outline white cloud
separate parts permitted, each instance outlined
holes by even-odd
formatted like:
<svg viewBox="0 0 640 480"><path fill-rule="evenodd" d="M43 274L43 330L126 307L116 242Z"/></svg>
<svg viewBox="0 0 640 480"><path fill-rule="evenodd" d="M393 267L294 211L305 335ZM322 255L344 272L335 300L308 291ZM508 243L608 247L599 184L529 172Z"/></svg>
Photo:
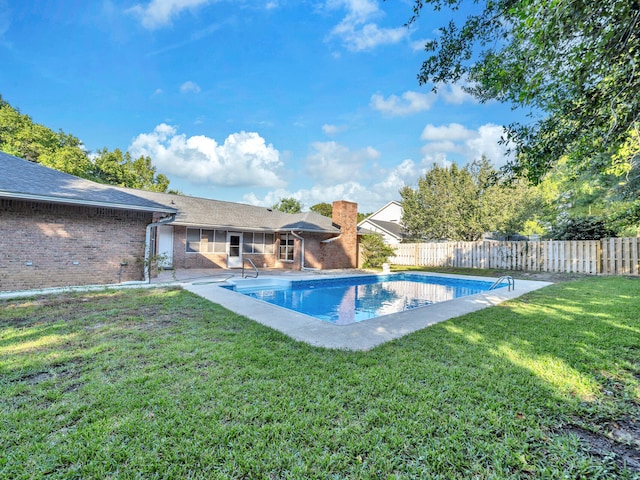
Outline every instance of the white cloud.
<svg viewBox="0 0 640 480"><path fill-rule="evenodd" d="M195 184L205 184L213 186L258 186L270 188L277 188L286 185L278 173L283 166L279 153L271 144L267 144L259 134L254 132L240 132L229 135L220 146L215 139L200 135L189 137L183 134L178 134L175 127L165 124L159 124L152 132L138 135L129 146L129 150L135 158L142 155L151 157L158 170L172 177L184 178Z"/></svg>
<svg viewBox="0 0 640 480"><path fill-rule="evenodd" d="M444 87L441 93L446 103L458 105L465 103L472 103L476 104L479 103L476 97L465 91L464 88L467 84L452 84Z"/></svg>
<svg viewBox="0 0 640 480"><path fill-rule="evenodd" d="M404 92L400 97L392 94L386 99L382 94L378 93L372 95L370 101L370 105L372 109L379 111L386 115L397 116L409 115L429 110L435 102L441 99L446 103L451 104L460 105L464 103L478 103L477 99L468 93L463 89L464 85L441 85L438 89L437 94L432 92L424 93L409 91Z"/></svg>
<svg viewBox="0 0 640 480"><path fill-rule="evenodd" d="M185 81L180 87L180 92L183 93L199 93L201 90L200 86L195 83L196 82L190 81Z"/></svg>
<svg viewBox="0 0 640 480"><path fill-rule="evenodd" d="M357 51L370 50L380 45L397 43L408 36L408 29L404 27L390 28L382 28L370 21L374 17L383 15L376 0L328 0L327 7L332 9L341 8L346 9L347 14L336 27L332 30L331 34L342 39L343 43L348 50Z"/></svg>
<svg viewBox="0 0 640 480"><path fill-rule="evenodd" d="M356 151L352 151L346 147L335 142L315 142L311 145L312 153L306 158L306 170L310 177L322 185L337 184L350 180L358 176L363 177L366 173L367 163L379 157L380 153L371 147Z"/></svg>
<svg viewBox="0 0 640 480"><path fill-rule="evenodd" d="M450 140L442 140L444 141L430 142L423 146L421 150L423 154L431 152L458 152L462 150L460 144Z"/></svg>
<svg viewBox="0 0 640 480"><path fill-rule="evenodd" d="M411 49L415 52L421 51L425 51L424 50L426 43L430 41L430 39L426 38L422 39L420 39L411 41L410 44Z"/></svg>
<svg viewBox="0 0 640 480"><path fill-rule="evenodd" d="M447 141L451 140L455 141L470 138L474 136L475 132L466 128L462 125L457 123L452 123L447 126L443 125L437 127L432 124L426 125L420 139L432 141Z"/></svg>
<svg viewBox="0 0 640 480"><path fill-rule="evenodd" d="M503 134L503 127L491 123L483 125L476 130L468 129L461 124L453 123L448 125L436 126L428 124L423 131L421 138L428 141L421 149L423 156L423 164L430 164L437 163L443 165L451 164L451 160L447 157L447 153L457 154L464 163L468 163L485 155L497 168L503 165L509 160L505 155L507 147L498 143Z"/></svg>
<svg viewBox="0 0 640 480"><path fill-rule="evenodd" d="M422 172L420 171L412 160L407 159L389 171L381 172L383 180L373 186L373 190L379 193L383 193L391 199L396 198L399 190L404 186L415 182Z"/></svg>
<svg viewBox="0 0 640 480"><path fill-rule="evenodd" d="M387 100L381 94L375 94L371 96L370 106L374 109L393 116L398 116L407 115L430 109L436 99L435 95L410 91L405 91L401 97L392 94Z"/></svg>
<svg viewBox="0 0 640 480"><path fill-rule="evenodd" d="M473 154L473 158L478 158L484 155L498 167L505 165L508 159L505 154L508 147L504 145L500 145L499 142L504 133L504 127L493 124L485 124L478 129L478 135L474 138L467 140L466 145L469 150Z"/></svg>
<svg viewBox="0 0 640 480"><path fill-rule="evenodd" d="M283 198L291 197L299 201L307 211L310 206L324 202L331 203L336 200L343 200L356 201L362 193L366 191L365 187L355 181L351 181L340 184L332 185L316 185L309 189L300 189L296 191L290 191L286 189L279 189L269 192L262 198L257 197L254 192L244 195L243 200L254 205L268 206L273 205Z"/></svg>
<svg viewBox="0 0 640 480"><path fill-rule="evenodd" d="M446 153L440 152L434 153L426 153L422 159L422 165L430 169L434 164L436 164L442 167L447 167L451 166L453 162L447 158Z"/></svg>
<svg viewBox="0 0 640 480"><path fill-rule="evenodd" d="M140 19L143 26L148 29L153 30L171 24L172 19L177 16L185 9L194 9L202 5L208 4L211 0L152 0L146 5L137 4L127 10L127 13L131 13Z"/></svg>
<svg viewBox="0 0 640 480"><path fill-rule="evenodd" d="M322 126L322 130L325 135L334 135L338 133L340 133L347 130L347 126L342 126L329 124L325 124Z"/></svg>
<svg viewBox="0 0 640 480"><path fill-rule="evenodd" d="M392 199L399 199L399 191L403 186L414 184L420 175L424 173L426 169L419 170L412 160L407 159L390 169L380 169L376 171L375 178L383 180L376 183L368 183L358 178L330 185L318 184L310 188L300 189L296 191L292 191L285 189L279 189L268 193L260 199L255 193L250 193L244 196L243 201L254 205L269 206L275 204L280 198L292 197L298 200L307 210L310 206L323 202L331 203L336 200L348 200L358 203L358 212L374 212Z"/></svg>

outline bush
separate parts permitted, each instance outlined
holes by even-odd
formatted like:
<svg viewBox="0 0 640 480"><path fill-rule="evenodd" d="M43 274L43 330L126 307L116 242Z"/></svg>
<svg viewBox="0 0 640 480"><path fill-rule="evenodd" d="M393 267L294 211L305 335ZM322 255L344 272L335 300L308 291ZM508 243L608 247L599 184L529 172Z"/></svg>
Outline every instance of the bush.
<svg viewBox="0 0 640 480"><path fill-rule="evenodd" d="M364 259L363 267L377 268L382 266L382 264L388 261L388 257L394 255L395 252L393 248L386 244L384 242L381 235L375 234L368 234L362 236L360 244L361 252Z"/></svg>

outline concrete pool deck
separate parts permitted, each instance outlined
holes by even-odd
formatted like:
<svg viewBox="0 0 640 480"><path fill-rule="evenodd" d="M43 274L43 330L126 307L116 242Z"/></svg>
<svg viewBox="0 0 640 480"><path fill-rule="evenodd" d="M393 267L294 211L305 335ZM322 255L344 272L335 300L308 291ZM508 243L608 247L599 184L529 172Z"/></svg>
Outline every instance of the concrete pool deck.
<svg viewBox="0 0 640 480"><path fill-rule="evenodd" d="M266 326L273 328L296 340L320 347L350 350L367 350L384 343L449 319L496 305L552 284L548 282L515 279L515 289L510 291L505 287L469 296L451 300L346 325L337 325L258 300L222 287L225 283L225 277L206 277L178 282L184 289ZM285 278L293 280L319 279L317 273L298 272L280 273L274 275L264 274L259 278ZM410 272L415 274L453 278L461 278L485 281L493 281L497 278L422 272ZM323 274L323 278L341 277L348 274ZM232 283L241 284L243 280L235 277Z"/></svg>

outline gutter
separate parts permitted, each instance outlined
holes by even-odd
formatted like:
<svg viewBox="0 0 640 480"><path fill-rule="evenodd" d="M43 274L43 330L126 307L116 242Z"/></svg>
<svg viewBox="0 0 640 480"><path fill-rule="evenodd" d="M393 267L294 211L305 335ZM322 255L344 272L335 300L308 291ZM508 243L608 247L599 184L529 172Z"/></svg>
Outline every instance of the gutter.
<svg viewBox="0 0 640 480"><path fill-rule="evenodd" d="M304 241L305 239L301 236L297 234L292 230L291 232L292 236L293 236L298 239L301 240L301 249L302 247L301 256L301 270L320 270L316 268L306 267L305 267L304 263L305 249L305 245Z"/></svg>
<svg viewBox="0 0 640 480"><path fill-rule="evenodd" d="M144 283L150 283L150 267L151 269L150 260L150 253L151 229L158 226L173 222L175 220L176 214L174 214L171 216L163 219L157 222L151 223L147 225L146 230L145 244L144 263Z"/></svg>
<svg viewBox="0 0 640 480"><path fill-rule="evenodd" d="M175 209L163 209L158 207L146 206L141 206L99 201L78 199L59 197L54 197L43 195L17 193L13 193L4 191L0 191L0 197L21 200L27 200L60 204L110 208L121 210L146 211L149 212L168 212L175 211Z"/></svg>
<svg viewBox="0 0 640 480"><path fill-rule="evenodd" d="M321 239L320 243L330 243L337 240L341 238L342 234L341 232L337 237L333 237L328 239L322 240Z"/></svg>

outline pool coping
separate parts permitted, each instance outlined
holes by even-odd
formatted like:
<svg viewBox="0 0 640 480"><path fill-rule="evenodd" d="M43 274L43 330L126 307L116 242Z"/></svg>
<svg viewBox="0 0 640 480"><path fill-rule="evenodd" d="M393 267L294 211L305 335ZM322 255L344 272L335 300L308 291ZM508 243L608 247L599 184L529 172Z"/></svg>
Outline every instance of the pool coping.
<svg viewBox="0 0 640 480"><path fill-rule="evenodd" d="M181 283L182 288L257 322L281 332L295 340L319 347L359 351L365 351L392 340L447 320L495 305L552 284L548 282L515 279L515 288L510 291L505 287L472 295L345 325L337 325L327 322L262 301L222 287L225 282L207 283ZM495 281L498 277L489 277L422 272L409 272L418 275L488 281ZM319 277L312 275L297 275L291 280L313 280ZM350 275L326 275L324 279L346 277ZM234 279L235 284L243 281ZM270 278L266 275L262 278Z"/></svg>

